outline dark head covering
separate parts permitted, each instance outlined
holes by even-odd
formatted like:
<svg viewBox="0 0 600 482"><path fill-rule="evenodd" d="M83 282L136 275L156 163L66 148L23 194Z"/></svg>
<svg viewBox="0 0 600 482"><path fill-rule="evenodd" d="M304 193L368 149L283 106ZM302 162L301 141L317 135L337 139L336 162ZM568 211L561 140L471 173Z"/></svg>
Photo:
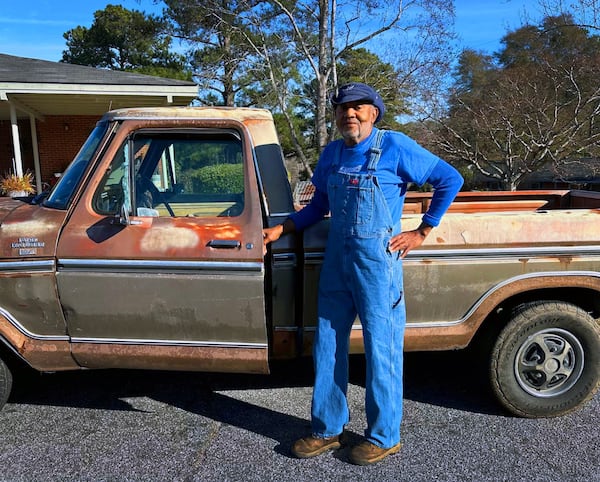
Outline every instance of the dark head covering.
<svg viewBox="0 0 600 482"><path fill-rule="evenodd" d="M331 104L335 106L349 102L360 101L366 101L378 108L378 115L375 121L375 123L381 120L385 112L385 108L381 96L371 87L363 83L353 82L344 85L338 88L337 93L333 92L330 97Z"/></svg>

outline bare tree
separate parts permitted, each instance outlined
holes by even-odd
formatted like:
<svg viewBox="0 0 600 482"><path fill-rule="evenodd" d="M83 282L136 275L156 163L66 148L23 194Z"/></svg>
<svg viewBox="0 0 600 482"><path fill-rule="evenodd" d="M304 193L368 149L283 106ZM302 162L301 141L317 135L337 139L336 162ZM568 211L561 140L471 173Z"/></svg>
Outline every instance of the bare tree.
<svg viewBox="0 0 600 482"><path fill-rule="evenodd" d="M273 107L286 122L294 148L302 161L307 167L313 149L320 150L332 137L330 118L328 114L328 93L337 88L338 80L336 70L339 60L349 51L363 47L375 52L383 45L393 43L397 51L409 45L426 42L441 44L447 40L453 17L453 2L448 0L307 0L303 2L282 0L166 0L177 33L200 47L196 62L198 78L207 78L206 86L223 85L223 97L228 104L260 105ZM299 116L311 119L309 130L307 123L297 121ZM210 69L218 75L211 78Z"/></svg>
<svg viewBox="0 0 600 482"><path fill-rule="evenodd" d="M507 35L503 40L505 48L497 56L501 64L494 64L490 58L477 57L471 52L463 53L449 113L438 121L438 149L450 160L466 162L478 172L489 178L495 179L506 189L515 190L525 177L547 165L557 165L568 160L600 155L600 129L597 121L600 110L600 89L596 80L600 74L599 37L588 36L587 30L572 26L571 17L547 17L539 27L527 25Z"/></svg>
<svg viewBox="0 0 600 482"><path fill-rule="evenodd" d="M594 121L600 113L600 88L585 92L579 73L574 67L568 68L547 65L534 73L528 69L513 70L490 85L486 96L477 104L462 98L457 99L455 118L441 122L442 130L439 146L450 160L465 161L486 177L497 180L505 189L515 190L525 177L546 165L599 151L600 131L594 125ZM564 94L568 91L573 93L569 96Z"/></svg>
<svg viewBox="0 0 600 482"><path fill-rule="evenodd" d="M399 45L411 45L436 36L441 44L447 39L446 34L450 28L453 15L453 3L446 0L394 0L348 1L340 4L335 0L318 0L294 4L294 9L290 9L282 0L271 0L279 8L291 27L296 51L303 54L303 59L315 82L315 116L316 144L321 148L331 140L332 133L328 128L327 101L329 91L336 89L338 82L336 68L337 62L349 51L362 46L369 47L376 41L381 45L389 41L394 43L397 50ZM318 26L318 34L316 52L313 47L313 38L300 28L299 19L313 17L314 24Z"/></svg>
<svg viewBox="0 0 600 482"><path fill-rule="evenodd" d="M536 0L540 9L545 17L568 15L572 16L574 20L572 25L584 28L595 30L600 29L600 0Z"/></svg>

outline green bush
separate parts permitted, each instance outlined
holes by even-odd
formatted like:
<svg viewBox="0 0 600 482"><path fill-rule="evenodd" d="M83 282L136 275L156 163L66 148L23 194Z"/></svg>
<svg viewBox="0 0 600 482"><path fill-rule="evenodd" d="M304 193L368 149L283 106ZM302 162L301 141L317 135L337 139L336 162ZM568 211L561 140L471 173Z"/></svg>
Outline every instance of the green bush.
<svg viewBox="0 0 600 482"><path fill-rule="evenodd" d="M202 167L189 173L189 180L192 184L191 189L192 192L208 194L215 194L242 193L244 190L244 185L243 164L219 164Z"/></svg>

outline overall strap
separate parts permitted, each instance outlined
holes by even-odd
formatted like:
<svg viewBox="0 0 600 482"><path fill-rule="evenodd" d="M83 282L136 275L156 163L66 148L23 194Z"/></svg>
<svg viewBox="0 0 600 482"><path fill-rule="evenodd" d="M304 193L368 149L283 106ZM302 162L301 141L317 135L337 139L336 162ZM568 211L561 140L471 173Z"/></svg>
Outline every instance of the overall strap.
<svg viewBox="0 0 600 482"><path fill-rule="evenodd" d="M370 157L369 163L367 167L367 172L372 172L376 170L382 151L381 147L384 135L386 131L381 129L377 129L376 136L372 146L371 145L370 152L371 152Z"/></svg>

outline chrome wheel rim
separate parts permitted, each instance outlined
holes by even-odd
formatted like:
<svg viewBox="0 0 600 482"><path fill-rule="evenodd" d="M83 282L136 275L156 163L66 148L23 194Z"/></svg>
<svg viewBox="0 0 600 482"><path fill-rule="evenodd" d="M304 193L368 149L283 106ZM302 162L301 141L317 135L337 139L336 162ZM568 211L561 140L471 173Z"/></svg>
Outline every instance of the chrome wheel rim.
<svg viewBox="0 0 600 482"><path fill-rule="evenodd" d="M584 365L584 350L576 336L563 329L547 329L538 332L528 337L519 349L515 358L515 363L514 367L516 379L523 390L536 397L554 397L566 392L571 389L580 378Z"/></svg>

